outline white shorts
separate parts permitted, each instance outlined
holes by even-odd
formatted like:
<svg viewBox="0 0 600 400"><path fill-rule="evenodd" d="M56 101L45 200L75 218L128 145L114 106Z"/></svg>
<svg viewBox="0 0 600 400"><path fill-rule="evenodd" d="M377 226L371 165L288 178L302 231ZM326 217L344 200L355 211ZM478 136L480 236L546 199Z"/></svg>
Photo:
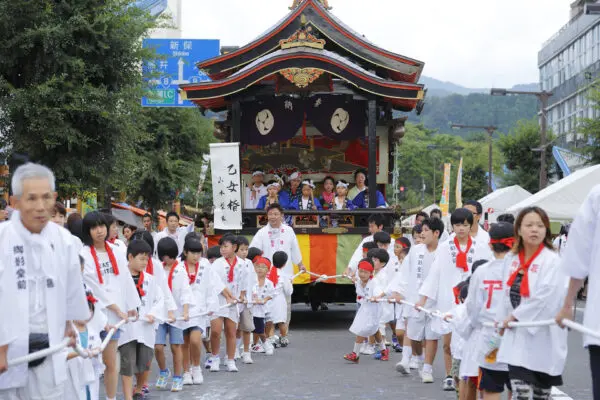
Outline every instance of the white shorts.
<svg viewBox="0 0 600 400"><path fill-rule="evenodd" d="M406 333L409 339L414 341L431 340L440 340L442 336L432 330L431 327L432 318L424 314L417 317L411 317L407 318L407 326Z"/></svg>
<svg viewBox="0 0 600 400"><path fill-rule="evenodd" d="M288 307L285 295L276 295L271 301L269 316L271 321L275 324L282 323L286 323L288 314Z"/></svg>
<svg viewBox="0 0 600 400"><path fill-rule="evenodd" d="M25 387L14 389L0 390L0 400L62 400L64 397L64 383L55 386L54 373L51 357L46 357L43 363L34 368L28 368L27 373L27 383Z"/></svg>

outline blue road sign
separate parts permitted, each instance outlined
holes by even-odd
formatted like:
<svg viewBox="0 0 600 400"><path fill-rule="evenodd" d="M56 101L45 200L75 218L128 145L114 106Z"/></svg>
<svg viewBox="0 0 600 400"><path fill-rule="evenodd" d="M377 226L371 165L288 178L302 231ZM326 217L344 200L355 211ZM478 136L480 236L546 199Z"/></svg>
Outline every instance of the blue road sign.
<svg viewBox="0 0 600 400"><path fill-rule="evenodd" d="M144 39L143 46L154 48L157 54L166 57L163 59L149 60L144 63L144 79L148 83L150 95L142 98L142 106L149 107L194 107L194 103L180 98L178 90L180 84L195 83L210 80L208 76L196 68L196 63L219 55L220 49L220 40L190 39Z"/></svg>

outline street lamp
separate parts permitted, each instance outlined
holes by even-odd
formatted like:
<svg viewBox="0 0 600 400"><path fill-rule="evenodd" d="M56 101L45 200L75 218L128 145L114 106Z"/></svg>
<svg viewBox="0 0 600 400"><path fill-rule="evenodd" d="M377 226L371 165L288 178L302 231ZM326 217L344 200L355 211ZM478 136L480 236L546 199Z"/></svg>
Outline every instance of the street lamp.
<svg viewBox="0 0 600 400"><path fill-rule="evenodd" d="M494 133L498 128L494 126L483 126L471 125L457 124L453 124L450 126L454 129L480 129L484 130L488 133L489 139L488 171L488 194L492 192L492 183L493 161L493 145L492 138Z"/></svg>
<svg viewBox="0 0 600 400"><path fill-rule="evenodd" d="M461 151L465 148L461 146L451 146L431 145L427 145L427 150L456 150ZM435 194L436 186L436 165L437 165L436 161L435 152L431 152L433 160L433 191L432 189L434 203L437 204L436 201L436 192Z"/></svg>
<svg viewBox="0 0 600 400"><path fill-rule="evenodd" d="M540 144L540 158L541 156L540 164L539 187L540 190L544 189L547 184L546 152L547 144L546 145L547 124L547 112L548 102L553 93L544 90L542 91L523 91L492 88L490 94L493 96L505 96L511 94L536 96L539 100L541 104L541 121Z"/></svg>

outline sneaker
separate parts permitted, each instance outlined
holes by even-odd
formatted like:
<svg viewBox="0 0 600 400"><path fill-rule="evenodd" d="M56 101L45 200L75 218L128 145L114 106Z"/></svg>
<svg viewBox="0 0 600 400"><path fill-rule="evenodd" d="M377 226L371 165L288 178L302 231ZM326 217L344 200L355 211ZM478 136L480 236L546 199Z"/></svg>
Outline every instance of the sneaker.
<svg viewBox="0 0 600 400"><path fill-rule="evenodd" d="M409 362L405 361L405 358L404 358L398 363L397 363L395 367L397 372L402 373L400 374L406 375L410 374L411 367L409 366Z"/></svg>
<svg viewBox="0 0 600 400"><path fill-rule="evenodd" d="M443 384L443 390L446 391L454 391L455 389L455 384L454 379L450 376L448 376L444 379Z"/></svg>
<svg viewBox="0 0 600 400"><path fill-rule="evenodd" d="M167 382L171 374L170 370L168 369L164 371L160 371L157 380L156 385L155 385L157 389L165 389L167 386Z"/></svg>
<svg viewBox="0 0 600 400"><path fill-rule="evenodd" d="M195 366L197 367L192 367L191 376L192 374L193 383L194 385L198 385L203 383L204 379L203 380L202 368L199 366Z"/></svg>
<svg viewBox="0 0 600 400"><path fill-rule="evenodd" d="M191 372L187 371L183 373L183 385L192 385L193 383L192 375Z"/></svg>
<svg viewBox="0 0 600 400"><path fill-rule="evenodd" d="M134 393L132 397L133 400L143 400L144 398L144 394L142 393Z"/></svg>
<svg viewBox="0 0 600 400"><path fill-rule="evenodd" d="M145 396L149 395L150 391L148 385L143 385L142 388L142 394Z"/></svg>
<svg viewBox="0 0 600 400"><path fill-rule="evenodd" d="M370 344L367 344L363 350L361 352L362 354L367 355L374 355L376 352L374 346Z"/></svg>
<svg viewBox="0 0 600 400"><path fill-rule="evenodd" d="M289 340L287 336L282 336L279 341L282 348L283 347L287 347L289 344Z"/></svg>
<svg viewBox="0 0 600 400"><path fill-rule="evenodd" d="M374 359L377 360L381 360L382 355L382 351L381 350L377 350L373 356Z"/></svg>
<svg viewBox="0 0 600 400"><path fill-rule="evenodd" d="M421 374L422 383L433 383L434 381L433 375L431 371L422 371Z"/></svg>
<svg viewBox="0 0 600 400"><path fill-rule="evenodd" d="M350 361L354 363L358 363L359 361L359 356L354 352L344 355L344 359Z"/></svg>
<svg viewBox="0 0 600 400"><path fill-rule="evenodd" d="M410 360L409 366L411 369L420 370L422 366L422 361L418 358L413 356Z"/></svg>
<svg viewBox="0 0 600 400"><path fill-rule="evenodd" d="M254 353L265 353L265 348L260 344L256 344L251 347L251 352Z"/></svg>
<svg viewBox="0 0 600 400"><path fill-rule="evenodd" d="M274 347L272 343L268 341L264 343L265 355L270 356L274 354Z"/></svg>
<svg viewBox="0 0 600 400"><path fill-rule="evenodd" d="M243 364L253 364L253 359L252 361L251 354L248 352L243 352L241 356Z"/></svg>
<svg viewBox="0 0 600 400"><path fill-rule="evenodd" d="M394 351L398 353L402 353L403 349L401 344L397 343L396 343L392 345Z"/></svg>
<svg viewBox="0 0 600 400"><path fill-rule="evenodd" d="M235 360L227 360L226 364L229 372L238 372L238 369L236 365Z"/></svg>
<svg viewBox="0 0 600 400"><path fill-rule="evenodd" d="M385 349L380 351L381 355L380 361L389 361L389 349Z"/></svg>
<svg viewBox="0 0 600 400"><path fill-rule="evenodd" d="M220 357L216 356L212 356L211 359L210 372L219 372L220 370Z"/></svg>
<svg viewBox="0 0 600 400"><path fill-rule="evenodd" d="M173 379L171 387L171 392L178 392L183 390L183 378L181 377L173 377Z"/></svg>
<svg viewBox="0 0 600 400"><path fill-rule="evenodd" d="M206 370L207 369L210 369L212 364L212 360L211 356L207 356L205 362L204 366Z"/></svg>
<svg viewBox="0 0 600 400"><path fill-rule="evenodd" d="M240 359L241 355L240 354L239 348L238 350L237 347L234 355L234 360L236 360Z"/></svg>

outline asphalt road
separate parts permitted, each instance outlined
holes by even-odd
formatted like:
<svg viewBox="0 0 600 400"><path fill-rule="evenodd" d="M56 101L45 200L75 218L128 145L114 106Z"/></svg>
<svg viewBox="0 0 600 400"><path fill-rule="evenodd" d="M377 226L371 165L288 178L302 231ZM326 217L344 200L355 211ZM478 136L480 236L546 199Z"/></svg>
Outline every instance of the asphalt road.
<svg viewBox="0 0 600 400"><path fill-rule="evenodd" d="M393 367L401 359L401 354L392 352L390 361L382 362L363 355L358 365L350 364L341 357L352 350L354 337L348 330L354 314L354 304L344 305L331 305L329 311L311 312L308 306L300 305L294 306L289 347L276 350L273 356L253 354L255 364L245 365L238 361L239 373L226 372L225 368L215 373L205 372L205 384L196 386L185 386L183 391L177 394L153 389L157 367L153 365L152 389L148 398L177 400L184 399L216 400L221 399L262 399L266 398L295 399L380 399L426 400L456 399L456 393L441 391L441 380L444 374L441 344L434 368L435 383L424 385L417 374L407 377L400 376ZM572 332L569 337L569 356L564 376L565 385L553 396L553 400L588 400L592 398L588 355L581 345L581 335ZM578 320L583 316L579 311Z"/></svg>

